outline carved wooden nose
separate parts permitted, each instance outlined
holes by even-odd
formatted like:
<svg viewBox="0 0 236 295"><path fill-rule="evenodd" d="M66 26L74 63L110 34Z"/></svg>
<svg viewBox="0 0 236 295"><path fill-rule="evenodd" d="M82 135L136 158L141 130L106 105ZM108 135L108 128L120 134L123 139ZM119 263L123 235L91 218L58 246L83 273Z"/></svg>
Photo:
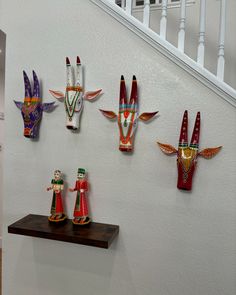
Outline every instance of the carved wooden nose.
<svg viewBox="0 0 236 295"><path fill-rule="evenodd" d="M25 128L24 131L24 136L29 138L30 136L31 130L29 128Z"/></svg>
<svg viewBox="0 0 236 295"><path fill-rule="evenodd" d="M124 113L124 117L127 119L129 115L129 111L125 111Z"/></svg>

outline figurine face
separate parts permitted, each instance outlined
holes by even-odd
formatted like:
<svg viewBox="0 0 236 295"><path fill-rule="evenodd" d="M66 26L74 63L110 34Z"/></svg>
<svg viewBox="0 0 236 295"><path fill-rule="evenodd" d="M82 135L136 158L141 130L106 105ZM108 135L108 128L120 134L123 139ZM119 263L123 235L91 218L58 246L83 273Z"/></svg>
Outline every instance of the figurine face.
<svg viewBox="0 0 236 295"><path fill-rule="evenodd" d="M91 101L97 97L101 92L102 90L100 89L96 91L84 93L83 84L83 72L80 59L77 55L77 60L75 78L75 84L74 81L74 77L73 70L68 57L66 59L67 81L67 85L65 94L61 93L63 92L49 90L51 91L49 92L56 98L62 101L64 101L66 114L66 128L73 130L78 130L80 125L80 120L81 114L83 109L84 99Z"/></svg>
<svg viewBox="0 0 236 295"><path fill-rule="evenodd" d="M78 179L82 179L86 176L82 173L78 173L77 175Z"/></svg>
<svg viewBox="0 0 236 295"><path fill-rule="evenodd" d="M36 74L33 70L34 87L33 92L33 96L31 92L31 87L29 79L26 73L24 71L23 73L24 77L25 89L25 94L24 103L17 101L15 101L16 106L21 110L22 118L23 116L24 126L24 136L28 138L35 138L38 136L39 126L42 116L43 111L51 111L54 107L54 103L56 102L50 103L46 103L42 104L40 96L39 82Z"/></svg>
<svg viewBox="0 0 236 295"><path fill-rule="evenodd" d="M197 113L197 115L190 145L188 145L188 113L189 112L185 111L183 118L182 124L179 141L179 146L177 151L173 146L166 144L158 143L162 151L168 155L176 153L177 155L177 161L178 175L177 188L185 190L191 190L192 186L192 180L196 166L197 162L197 158L199 155L204 157L208 159L212 157L219 152L221 147L212 148L208 148L198 153L198 148L200 132L200 112Z"/></svg>
<svg viewBox="0 0 236 295"><path fill-rule="evenodd" d="M56 181L57 180L61 179L61 172L58 170L57 169L54 173L54 177Z"/></svg>
<svg viewBox="0 0 236 295"><path fill-rule="evenodd" d="M127 101L126 88L125 81L123 76L121 76L120 87L120 99L119 106L118 123L120 135L120 139L119 150L126 152L131 152L133 149L135 131L137 127L138 119L145 121L147 121L157 114L157 112L149 113L144 113L139 116L138 111L138 94L136 77L134 75L133 78L132 85L131 94L129 102ZM110 119L118 118L117 116L113 111L100 110L103 114Z"/></svg>

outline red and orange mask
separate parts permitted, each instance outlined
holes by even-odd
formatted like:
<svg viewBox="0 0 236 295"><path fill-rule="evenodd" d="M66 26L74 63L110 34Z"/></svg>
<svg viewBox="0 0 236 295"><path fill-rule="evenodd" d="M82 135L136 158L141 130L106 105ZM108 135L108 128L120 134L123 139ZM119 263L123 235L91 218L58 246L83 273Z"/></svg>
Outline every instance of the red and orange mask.
<svg viewBox="0 0 236 295"><path fill-rule="evenodd" d="M168 144L163 144L158 142L159 147L164 153L168 155L177 154L177 161L178 175L177 188L185 190L191 190L192 186L192 180L194 172L196 167L197 161L197 157L201 156L207 159L211 158L218 153L221 148L221 146L213 148L207 148L199 152L198 149L199 144L200 128L200 112L197 113L196 119L190 145L188 145L188 114L187 109L184 113L183 118L180 135L179 142L178 150L172 146Z"/></svg>
<svg viewBox="0 0 236 295"><path fill-rule="evenodd" d="M120 142L119 147L120 151L129 152L133 151L134 136L138 121L139 118L143 121L148 121L153 117L159 112L146 113L142 113L139 117L138 106L138 96L137 81L135 76L133 76L132 86L130 98L129 103L127 100L126 88L125 81L123 75L121 76L120 87L119 113L118 115L112 111L109 111L100 109L104 116L110 119L117 119L119 128L120 136Z"/></svg>

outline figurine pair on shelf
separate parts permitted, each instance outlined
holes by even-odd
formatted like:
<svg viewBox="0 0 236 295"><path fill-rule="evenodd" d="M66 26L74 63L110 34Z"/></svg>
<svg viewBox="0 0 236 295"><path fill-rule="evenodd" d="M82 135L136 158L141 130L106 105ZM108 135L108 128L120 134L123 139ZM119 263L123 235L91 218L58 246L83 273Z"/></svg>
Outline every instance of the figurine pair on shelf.
<svg viewBox="0 0 236 295"><path fill-rule="evenodd" d="M74 212L74 217L72 221L74 225L86 225L92 221L88 215L88 206L87 202L86 193L88 190L88 183L86 177L86 171L82 168L78 168L77 180L74 188L69 188L69 191L72 192L77 191L76 199L75 203ZM51 186L47 188L47 191L53 190L53 195L51 207L51 215L47 218L52 222L60 222L64 221L67 217L64 212L62 198L62 191L64 188L64 183L62 178L62 174L60 170L54 170L54 177L51 181Z"/></svg>

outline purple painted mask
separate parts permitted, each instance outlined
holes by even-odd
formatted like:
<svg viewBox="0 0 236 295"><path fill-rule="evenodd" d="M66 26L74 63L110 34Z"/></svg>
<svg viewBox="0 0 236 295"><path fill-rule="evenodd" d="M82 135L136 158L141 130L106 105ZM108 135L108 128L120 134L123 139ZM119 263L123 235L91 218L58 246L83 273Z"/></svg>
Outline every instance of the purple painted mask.
<svg viewBox="0 0 236 295"><path fill-rule="evenodd" d="M54 106L55 102L49 103L43 103L41 102L40 93L40 88L38 79L36 74L33 70L33 82L34 80L33 89L33 96L32 94L31 85L28 77L25 71L23 71L25 90L25 95L24 102L14 101L16 105L21 111L24 123L24 136L28 138L35 138L38 136L39 126L42 116L43 111L48 111L48 112L54 109Z"/></svg>

